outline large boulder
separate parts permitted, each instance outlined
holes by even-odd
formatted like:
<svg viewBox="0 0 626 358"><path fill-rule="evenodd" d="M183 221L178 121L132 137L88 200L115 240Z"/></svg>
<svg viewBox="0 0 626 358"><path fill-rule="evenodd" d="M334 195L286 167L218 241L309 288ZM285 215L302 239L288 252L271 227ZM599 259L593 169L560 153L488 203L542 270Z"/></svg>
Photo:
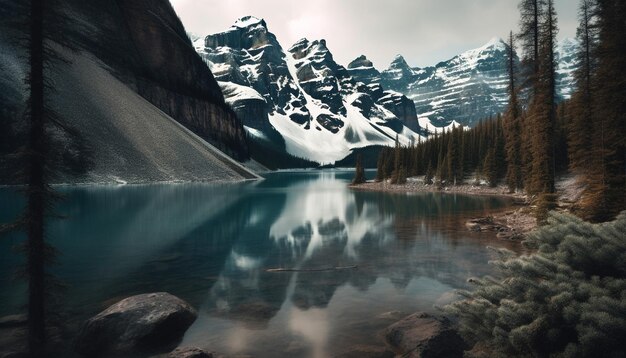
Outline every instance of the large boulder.
<svg viewBox="0 0 626 358"><path fill-rule="evenodd" d="M433 316L429 314L421 312L417 312L393 324L386 329L384 333L384 337L387 344L398 354L404 357L421 358L445 358L462 357L465 347L465 343L455 330L451 326L450 322L446 318Z"/></svg>
<svg viewBox="0 0 626 358"><path fill-rule="evenodd" d="M193 323L197 316L196 311L184 301L168 293L162 292L132 296L117 303L85 322L76 341L76 350L83 355L91 357L105 356L123 356L133 354L166 352L176 346L189 326Z"/></svg>
<svg viewBox="0 0 626 358"><path fill-rule="evenodd" d="M182 347L176 349L169 354L167 358L213 358L214 356L213 354L199 348L193 347Z"/></svg>

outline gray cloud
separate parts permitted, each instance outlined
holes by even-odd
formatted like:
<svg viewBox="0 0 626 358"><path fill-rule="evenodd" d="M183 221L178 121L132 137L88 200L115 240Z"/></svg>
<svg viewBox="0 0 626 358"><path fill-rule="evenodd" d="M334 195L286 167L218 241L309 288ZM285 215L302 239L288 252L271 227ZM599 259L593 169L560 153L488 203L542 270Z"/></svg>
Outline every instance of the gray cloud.
<svg viewBox="0 0 626 358"><path fill-rule="evenodd" d="M324 38L338 63L345 64L363 53L379 68L385 68L396 54L402 54L412 66L428 66L449 58L463 51L480 46L495 36L505 38L510 30L517 31L519 19L517 5L519 0L399 0L376 1L372 0L322 0L308 1L274 0L171 0L188 31L204 35L223 31L232 25L237 18L247 15L253 15L265 19L270 30L286 49L303 36L312 40ZM559 18L560 38L575 36L577 0L557 0L555 5Z"/></svg>

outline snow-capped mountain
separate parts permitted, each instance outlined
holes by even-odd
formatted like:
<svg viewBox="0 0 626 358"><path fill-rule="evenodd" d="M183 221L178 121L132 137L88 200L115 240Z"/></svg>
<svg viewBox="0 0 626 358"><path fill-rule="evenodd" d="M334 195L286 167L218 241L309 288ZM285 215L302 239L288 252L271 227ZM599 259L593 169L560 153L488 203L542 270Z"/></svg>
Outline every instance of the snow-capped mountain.
<svg viewBox="0 0 626 358"><path fill-rule="evenodd" d="M580 44L576 39L566 38L558 43L556 50L555 56L557 60L557 66L556 70L557 78L557 93L560 95L561 99L569 99L574 91L575 90L574 81L574 74L577 63L576 55Z"/></svg>
<svg viewBox="0 0 626 358"><path fill-rule="evenodd" d="M414 101L419 117L425 123L429 122L438 127L448 126L455 120L465 125L472 126L480 119L503 112L508 101L507 86L507 54L508 46L502 39L494 38L482 47L470 50L434 66L422 68L411 68L402 56L398 55L386 70L382 72L382 85L404 94ZM557 46L557 89L561 99L569 98L573 90L573 71L575 64L576 40L566 39Z"/></svg>
<svg viewBox="0 0 626 358"><path fill-rule="evenodd" d="M503 112L508 101L507 86L507 56L508 46L501 38L494 38L481 47L466 52L433 66L413 69L401 55L396 56L388 68L381 72L376 69L366 56L360 56L345 67L335 62L325 40L310 41L302 39L285 50L263 20L252 16L247 16L240 19L226 31L195 40L194 45L205 60L222 88L226 100L242 120L251 139L265 148L271 147L273 153L283 152L323 164L337 162L357 149L377 145L394 144L396 135L401 143L406 144L434 130L461 124L471 126L481 119ZM557 88L562 99L571 97L577 44L576 40L566 39L557 46Z"/></svg>
<svg viewBox="0 0 626 358"><path fill-rule="evenodd" d="M353 63L348 69L336 63L324 40L311 41L302 39L285 51L276 38L268 29L264 20L249 16L240 19L227 31L207 36L203 41L195 41L196 49L206 61L222 89L226 100L242 120L252 141L281 148L291 155L324 164L341 160L357 149L375 145L392 145L397 138L404 145L416 140L422 131L418 123L414 103L402 94L384 90L376 76L368 77L363 75L369 71L378 73L364 57L362 63Z"/></svg>
<svg viewBox="0 0 626 358"><path fill-rule="evenodd" d="M482 47L465 52L447 61L439 63L435 66L423 68L410 68L404 59L400 56L396 57L388 69L383 72L383 85L404 93L415 102L420 117L426 117L437 127L447 126L454 120L466 125L470 125L487 116L501 112L508 100L507 90L507 46L501 39L495 38Z"/></svg>

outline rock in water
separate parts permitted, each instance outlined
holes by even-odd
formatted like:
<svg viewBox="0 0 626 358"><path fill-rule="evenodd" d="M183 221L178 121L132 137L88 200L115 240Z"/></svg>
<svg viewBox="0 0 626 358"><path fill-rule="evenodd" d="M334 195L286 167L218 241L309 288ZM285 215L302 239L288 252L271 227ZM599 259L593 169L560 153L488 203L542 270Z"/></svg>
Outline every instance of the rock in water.
<svg viewBox="0 0 626 358"><path fill-rule="evenodd" d="M199 348L193 347L185 347L181 348L177 348L168 355L168 358L213 358L213 354L205 351Z"/></svg>
<svg viewBox="0 0 626 358"><path fill-rule="evenodd" d="M187 329L196 319L197 313L188 303L168 293L162 292L132 296L116 303L97 315L86 321L76 341L76 350L84 356L95 357L106 355L122 355L134 353L155 353L168 351L178 343Z"/></svg>
<svg viewBox="0 0 626 358"><path fill-rule="evenodd" d="M386 343L397 353L404 357L425 358L443 358L462 357L465 347L465 343L455 330L451 326L450 322L445 318L439 318L423 312L417 312L391 325L385 330L384 335Z"/></svg>

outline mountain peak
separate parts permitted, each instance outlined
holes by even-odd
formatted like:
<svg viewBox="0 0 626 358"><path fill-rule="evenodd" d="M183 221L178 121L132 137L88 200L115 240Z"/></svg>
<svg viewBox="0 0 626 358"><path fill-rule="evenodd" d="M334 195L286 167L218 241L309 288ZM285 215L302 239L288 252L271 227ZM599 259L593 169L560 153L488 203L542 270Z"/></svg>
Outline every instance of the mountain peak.
<svg viewBox="0 0 626 358"><path fill-rule="evenodd" d="M487 43L480 48L482 50L493 48L497 50L505 50L507 45L507 43L501 38L496 36L496 37L491 38Z"/></svg>
<svg viewBox="0 0 626 358"><path fill-rule="evenodd" d="M404 72L409 73L413 71L402 55L397 54L393 59L393 60L387 69L387 71L399 70Z"/></svg>
<svg viewBox="0 0 626 358"><path fill-rule="evenodd" d="M260 24L264 27L266 27L266 24L264 20L256 17L254 16L245 16L240 18L235 22L233 26L239 28L245 28Z"/></svg>
<svg viewBox="0 0 626 358"><path fill-rule="evenodd" d="M318 44L326 48L327 48L327 44L325 39L319 39L321 40L317 40L313 41L314 46L315 45Z"/></svg>
<svg viewBox="0 0 626 358"><path fill-rule="evenodd" d="M509 46L499 37L494 37L487 42L487 43L480 47L466 51L448 61L441 62L435 66L437 67L444 66L450 61L455 62L461 61L476 64L478 60L490 57L493 53L498 52L505 52Z"/></svg>
<svg viewBox="0 0 626 358"><path fill-rule="evenodd" d="M291 51L292 48L304 48L308 47L310 43L308 39L304 37L300 39L292 45L289 51Z"/></svg>
<svg viewBox="0 0 626 358"><path fill-rule="evenodd" d="M400 69L409 68L410 70L410 67L403 56L399 54L396 54L389 67L389 69Z"/></svg>
<svg viewBox="0 0 626 358"><path fill-rule="evenodd" d="M373 63L364 55L361 55L347 65L349 69L350 69L362 67L373 67Z"/></svg>

